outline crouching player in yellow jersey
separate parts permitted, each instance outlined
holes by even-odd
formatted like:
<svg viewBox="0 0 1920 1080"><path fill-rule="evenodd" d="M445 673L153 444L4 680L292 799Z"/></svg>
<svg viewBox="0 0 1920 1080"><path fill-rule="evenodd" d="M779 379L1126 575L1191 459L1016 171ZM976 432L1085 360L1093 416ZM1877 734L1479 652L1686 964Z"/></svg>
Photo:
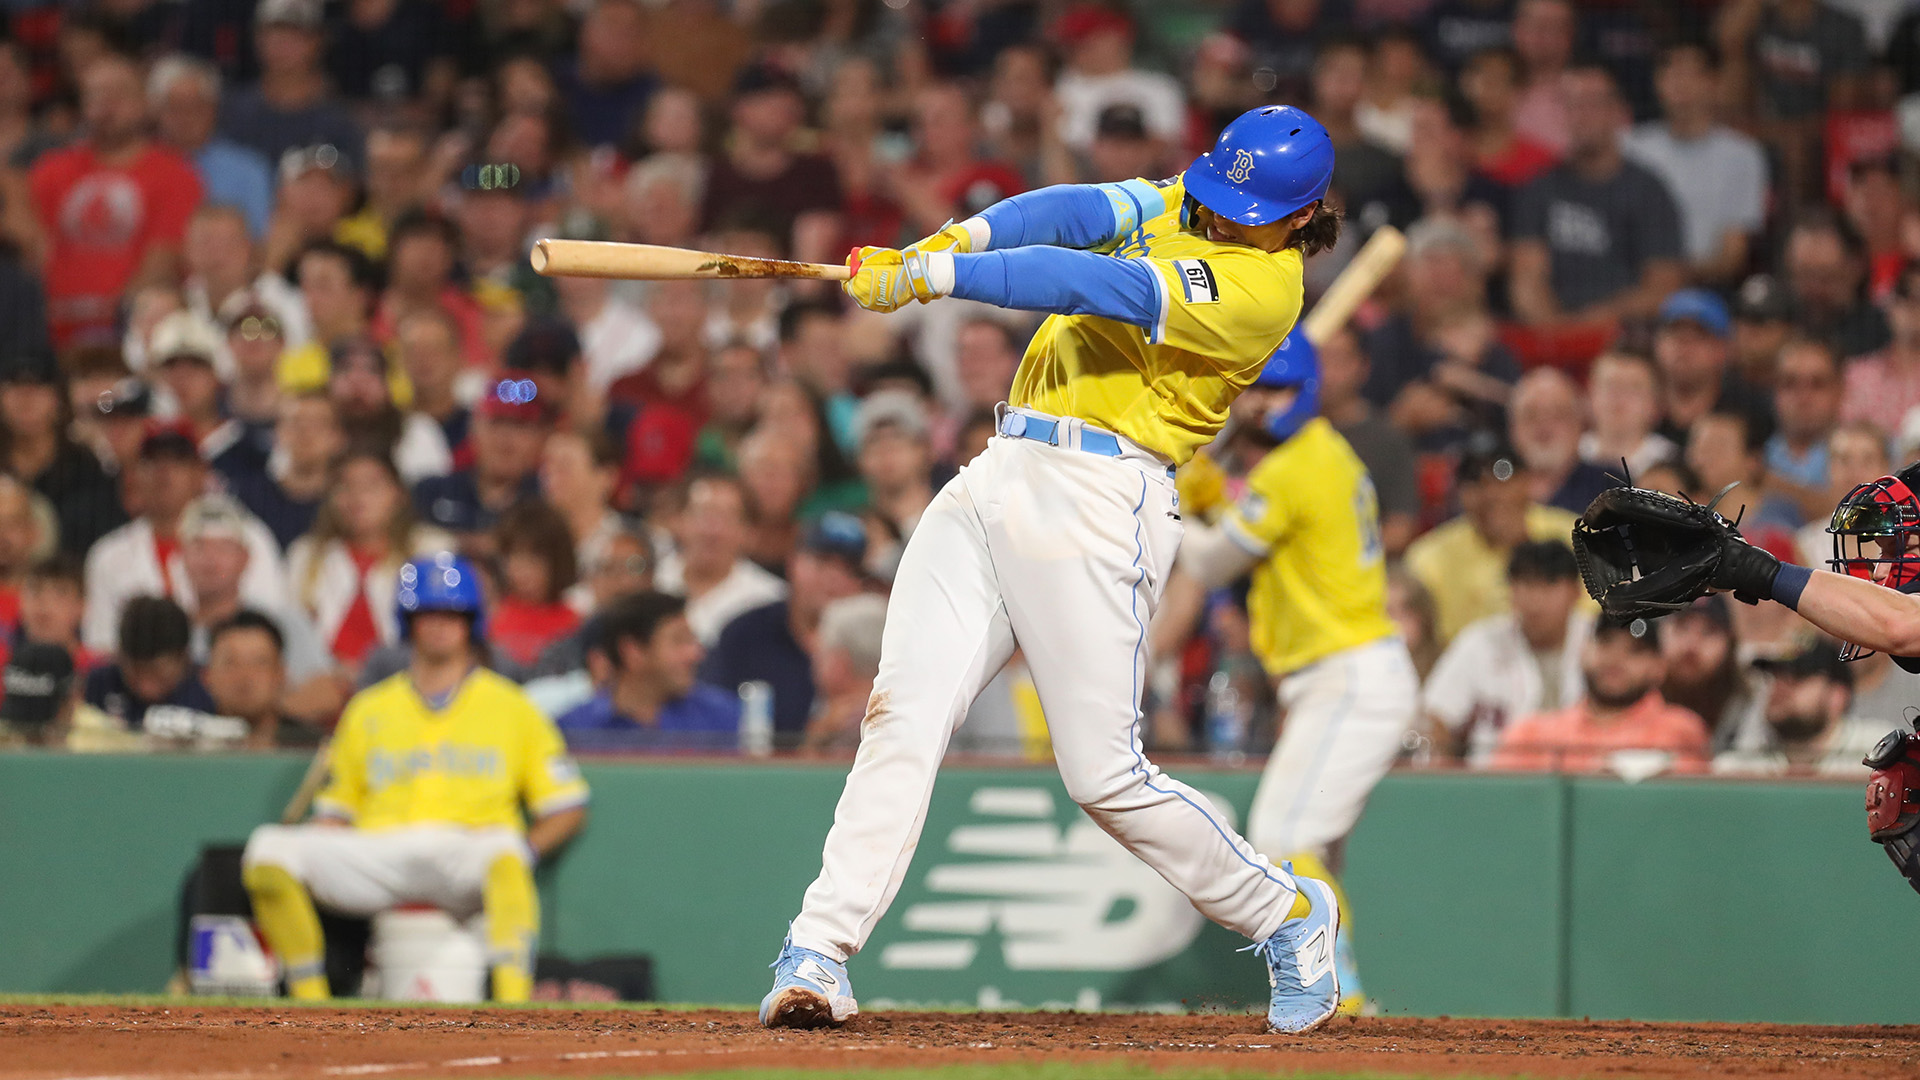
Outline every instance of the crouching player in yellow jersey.
<svg viewBox="0 0 1920 1080"><path fill-rule="evenodd" d="M255 829L243 854L243 878L261 929L281 961L290 996L311 1000L328 997L316 903L344 914L368 916L403 903L432 903L460 920L484 911L495 1001L528 1001L540 914L531 871L535 861L566 843L584 824L588 790L552 723L508 680L476 664L486 625L479 580L468 560L444 553L404 565L398 592L399 623L411 646L411 667L365 690L350 700L328 751L329 779L316 801L313 824ZM522 806L534 817L531 827L523 825Z"/></svg>
<svg viewBox="0 0 1920 1080"><path fill-rule="evenodd" d="M1263 858L1189 786L1165 776L1142 752L1139 709L1150 620L1181 539L1172 470L1220 431L1232 404L1292 327L1302 303L1302 257L1335 242L1340 219L1321 203L1332 173L1333 147L1322 125L1295 108L1267 107L1237 117L1212 150L1171 181L1053 187L1013 197L906 250L862 249L844 288L860 305L879 312L948 295L1051 314L1028 345L995 439L940 492L916 526L898 569L861 743L824 845L823 866L789 931L760 1019L775 1027L838 1023L857 1011L845 964L862 946L900 887L919 837L937 769L952 732L1018 643L1033 675L1066 791L1089 817L1220 924L1246 936L1268 967L1271 1028L1307 1031L1331 1017L1339 995L1332 959L1339 913L1333 890Z"/></svg>
<svg viewBox="0 0 1920 1080"><path fill-rule="evenodd" d="M1395 759L1415 715L1418 681L1413 662L1386 611L1386 579L1374 485L1346 440L1318 412L1318 361L1311 342L1295 331L1233 408L1250 437L1271 447L1251 469L1243 496L1211 526L1191 520L1161 622L1154 627L1156 651L1168 656L1193 628L1203 589L1223 586L1253 572L1248 602L1252 649L1278 685L1284 721L1249 814L1247 837L1256 849L1271 859L1290 859L1296 873L1339 887L1334 877L1341 849L1374 787ZM1358 1013L1365 1004L1347 935L1335 947L1344 1013ZM1189 505L1189 513L1200 517L1207 508Z"/></svg>

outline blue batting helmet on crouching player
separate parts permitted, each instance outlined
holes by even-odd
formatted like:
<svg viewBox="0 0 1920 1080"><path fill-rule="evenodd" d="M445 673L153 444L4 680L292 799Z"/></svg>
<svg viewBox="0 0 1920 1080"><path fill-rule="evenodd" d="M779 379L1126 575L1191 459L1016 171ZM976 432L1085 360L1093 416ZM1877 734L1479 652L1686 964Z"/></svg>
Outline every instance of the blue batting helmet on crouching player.
<svg viewBox="0 0 1920 1080"><path fill-rule="evenodd" d="M1324 198L1330 184L1336 154L1326 129L1308 113L1290 106L1268 106L1244 112L1222 131L1213 149L1197 158L1184 173L1185 191L1209 210L1241 225L1260 226L1280 220Z"/></svg>
<svg viewBox="0 0 1920 1080"><path fill-rule="evenodd" d="M409 635L411 615L423 611L453 612L469 616L474 641L484 640L486 624L485 602L478 571L469 559L449 552L415 558L401 568L396 596L397 619L403 640Z"/></svg>
<svg viewBox="0 0 1920 1080"><path fill-rule="evenodd" d="M1319 412L1320 367L1316 348L1297 326L1273 353L1252 385L1266 389L1297 389L1298 393L1289 407L1267 417L1263 426L1270 436L1284 443Z"/></svg>

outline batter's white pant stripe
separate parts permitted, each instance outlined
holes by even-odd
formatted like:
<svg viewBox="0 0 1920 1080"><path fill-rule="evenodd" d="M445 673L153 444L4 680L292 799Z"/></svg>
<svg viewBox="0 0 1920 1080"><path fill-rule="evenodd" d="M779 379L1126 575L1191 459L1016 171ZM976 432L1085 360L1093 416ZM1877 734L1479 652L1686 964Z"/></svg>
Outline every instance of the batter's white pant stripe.
<svg viewBox="0 0 1920 1080"><path fill-rule="evenodd" d="M1140 776L1145 786L1159 794L1172 794L1195 809L1233 850L1237 857L1268 880L1292 890L1294 883L1276 878L1263 867L1248 858L1232 836L1209 811L1182 792L1155 786L1147 769L1139 729L1143 717L1140 681L1144 666L1143 655L1146 637L1146 626L1139 613L1139 591L1146 578L1142 524L1139 516L1147 495L1147 481L1143 475L1139 500L1134 508L1136 552L1134 563L1139 572L1131 595L1131 610L1139 631L1136 647L1132 691L1134 718L1131 740L1135 756L1135 763L1132 771Z"/></svg>
<svg viewBox="0 0 1920 1080"><path fill-rule="evenodd" d="M1325 768L1336 741L1335 737L1341 726L1351 714L1355 694L1354 665L1351 658L1342 657L1342 666L1345 682L1341 699L1332 712L1332 717L1322 729L1315 755L1296 792L1294 800L1286 815L1281 835L1290 842L1299 822L1316 790L1316 782Z"/></svg>

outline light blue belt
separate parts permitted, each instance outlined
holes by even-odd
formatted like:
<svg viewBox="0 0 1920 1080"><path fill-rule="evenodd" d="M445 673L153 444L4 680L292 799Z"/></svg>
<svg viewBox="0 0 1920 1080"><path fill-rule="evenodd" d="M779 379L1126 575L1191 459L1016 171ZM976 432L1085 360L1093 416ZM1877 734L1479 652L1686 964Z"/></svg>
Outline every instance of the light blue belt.
<svg viewBox="0 0 1920 1080"><path fill-rule="evenodd" d="M1026 439L1058 447L1062 446L1061 420L1031 415L1009 409L1000 417L999 432L1004 436ZM1121 458L1125 453L1118 437L1113 434L1083 425L1080 431L1077 449L1103 457ZM1169 467L1166 472L1171 476L1175 471Z"/></svg>

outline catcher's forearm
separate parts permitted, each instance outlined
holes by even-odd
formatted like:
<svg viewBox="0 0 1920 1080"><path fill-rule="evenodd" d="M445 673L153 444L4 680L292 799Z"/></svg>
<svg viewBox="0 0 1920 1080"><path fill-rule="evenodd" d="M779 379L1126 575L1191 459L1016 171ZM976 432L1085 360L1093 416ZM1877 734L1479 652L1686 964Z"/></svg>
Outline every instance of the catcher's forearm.
<svg viewBox="0 0 1920 1080"><path fill-rule="evenodd" d="M1797 612L1824 632L1864 648L1897 656L1920 656L1920 595L1902 593L1866 580L1828 571L1814 570L1799 597Z"/></svg>

